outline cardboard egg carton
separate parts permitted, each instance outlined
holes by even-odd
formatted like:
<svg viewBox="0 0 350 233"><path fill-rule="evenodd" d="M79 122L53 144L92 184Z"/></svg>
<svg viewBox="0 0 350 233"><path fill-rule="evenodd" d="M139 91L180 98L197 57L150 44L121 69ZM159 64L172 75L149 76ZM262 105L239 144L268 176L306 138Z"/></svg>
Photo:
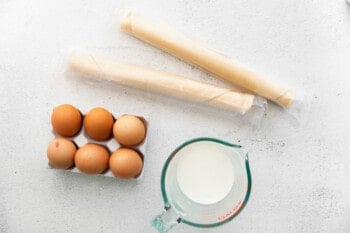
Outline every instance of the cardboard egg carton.
<svg viewBox="0 0 350 233"><path fill-rule="evenodd" d="M134 115L142 120L146 128L146 134L144 140L139 144L135 146L126 147L119 144L117 140L112 136L108 140L100 141L94 140L86 134L83 124L81 129L78 134L72 137L64 137L60 135L52 129L52 132L55 138L61 137L72 140L76 145L79 148L83 146L88 143L92 143L104 146L109 150L110 154L119 148L123 147L126 148L130 148L138 152L140 155L144 164L145 160L145 156L147 143L148 125L148 117L142 116L135 114L130 113L130 115ZM95 176L101 176L117 178L112 172L109 168L104 173L92 175ZM80 174L91 175L87 174L81 172L76 166L69 169L58 169L60 170L76 173L82 173ZM126 114L115 114L111 113L115 120ZM142 178L143 173L144 169L144 165L140 174L134 179L138 179ZM53 169L57 169L53 167L49 163L49 168ZM86 115L82 113L83 118Z"/></svg>

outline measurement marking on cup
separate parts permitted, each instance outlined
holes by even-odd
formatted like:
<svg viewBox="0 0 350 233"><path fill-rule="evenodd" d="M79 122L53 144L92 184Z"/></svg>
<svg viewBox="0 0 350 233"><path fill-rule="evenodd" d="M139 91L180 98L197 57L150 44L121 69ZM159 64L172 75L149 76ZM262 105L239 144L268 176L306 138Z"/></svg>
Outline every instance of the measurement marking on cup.
<svg viewBox="0 0 350 233"><path fill-rule="evenodd" d="M220 221L223 221L227 219L235 214L237 210L239 210L242 204L242 201L240 201L235 207L225 214L218 217L219 222Z"/></svg>

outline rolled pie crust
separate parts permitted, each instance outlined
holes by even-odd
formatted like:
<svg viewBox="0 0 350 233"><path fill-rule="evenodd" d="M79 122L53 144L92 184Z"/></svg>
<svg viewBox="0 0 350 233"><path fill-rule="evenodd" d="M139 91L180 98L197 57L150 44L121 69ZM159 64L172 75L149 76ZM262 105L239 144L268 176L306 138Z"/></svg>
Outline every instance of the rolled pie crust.
<svg viewBox="0 0 350 233"><path fill-rule="evenodd" d="M149 19L131 12L121 22L120 27L122 30L167 52L190 63L194 64L208 71L217 76L275 102L284 107L288 107L293 102L294 96L294 91L290 88L284 88L276 85L265 80L256 74L245 68L237 62L192 40L184 35L172 29L154 22Z"/></svg>
<svg viewBox="0 0 350 233"><path fill-rule="evenodd" d="M85 75L101 79L112 81L118 84L166 95L194 102L210 105L215 107L238 112L242 114L246 113L252 106L254 98L254 95L243 93L233 91L227 88L223 88L175 75L145 67L110 60L90 55L75 53L70 58L69 63L70 69Z"/></svg>

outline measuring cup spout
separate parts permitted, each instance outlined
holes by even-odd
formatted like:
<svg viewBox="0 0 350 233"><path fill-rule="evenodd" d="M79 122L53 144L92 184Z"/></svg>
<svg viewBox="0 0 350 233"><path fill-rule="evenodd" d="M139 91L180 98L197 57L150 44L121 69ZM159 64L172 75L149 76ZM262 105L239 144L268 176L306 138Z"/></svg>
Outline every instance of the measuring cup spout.
<svg viewBox="0 0 350 233"><path fill-rule="evenodd" d="M232 153L233 156L237 156L237 155L242 159L246 161L248 161L248 153L241 145L231 144L233 143L222 142L221 140L220 144L221 143L225 146L227 146L231 148L231 150L235 153Z"/></svg>
<svg viewBox="0 0 350 233"><path fill-rule="evenodd" d="M157 229L159 233L165 233L181 222L181 219L179 215L173 208L169 207L165 207L165 209L162 213L158 215L151 221L151 225L156 229Z"/></svg>
<svg viewBox="0 0 350 233"><path fill-rule="evenodd" d="M245 149L241 148L238 150L240 151L240 155L243 160L248 161L248 153Z"/></svg>

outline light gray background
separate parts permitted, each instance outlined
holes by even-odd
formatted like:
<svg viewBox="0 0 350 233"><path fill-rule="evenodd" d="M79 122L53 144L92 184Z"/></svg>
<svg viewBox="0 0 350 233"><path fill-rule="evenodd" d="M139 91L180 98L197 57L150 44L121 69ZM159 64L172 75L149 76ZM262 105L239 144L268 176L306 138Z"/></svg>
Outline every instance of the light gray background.
<svg viewBox="0 0 350 233"><path fill-rule="evenodd" d="M40 0L36 1L2 0L0 6L0 121L1 134L0 147L0 232L121 232L125 233L154 232L148 221L163 207L159 185L162 165L171 151L185 140L200 136L211 136L241 144L249 150L253 181L252 197L243 212L231 222L219 228L201 230L181 224L172 232L265 232L269 233L320 232L350 233L350 152L349 148L350 50L350 9L343 0L288 1L272 0L238 0L124 1L112 0L96 1ZM274 80L300 88L312 96L312 105L303 115L304 123L299 127L278 107L270 103L259 129L254 129L237 116L229 113L102 82L90 82L78 77L72 77L66 73L66 59L73 50L83 50L120 60L141 64L220 85L227 85L204 72L127 35L118 30L118 20L127 9L132 9L164 22L221 51ZM66 101L84 110L101 105L117 113L139 113L150 117L148 152L145 159L145 171L141 181L127 181L74 174L47 169L46 147L51 138L50 113L53 107Z"/></svg>

